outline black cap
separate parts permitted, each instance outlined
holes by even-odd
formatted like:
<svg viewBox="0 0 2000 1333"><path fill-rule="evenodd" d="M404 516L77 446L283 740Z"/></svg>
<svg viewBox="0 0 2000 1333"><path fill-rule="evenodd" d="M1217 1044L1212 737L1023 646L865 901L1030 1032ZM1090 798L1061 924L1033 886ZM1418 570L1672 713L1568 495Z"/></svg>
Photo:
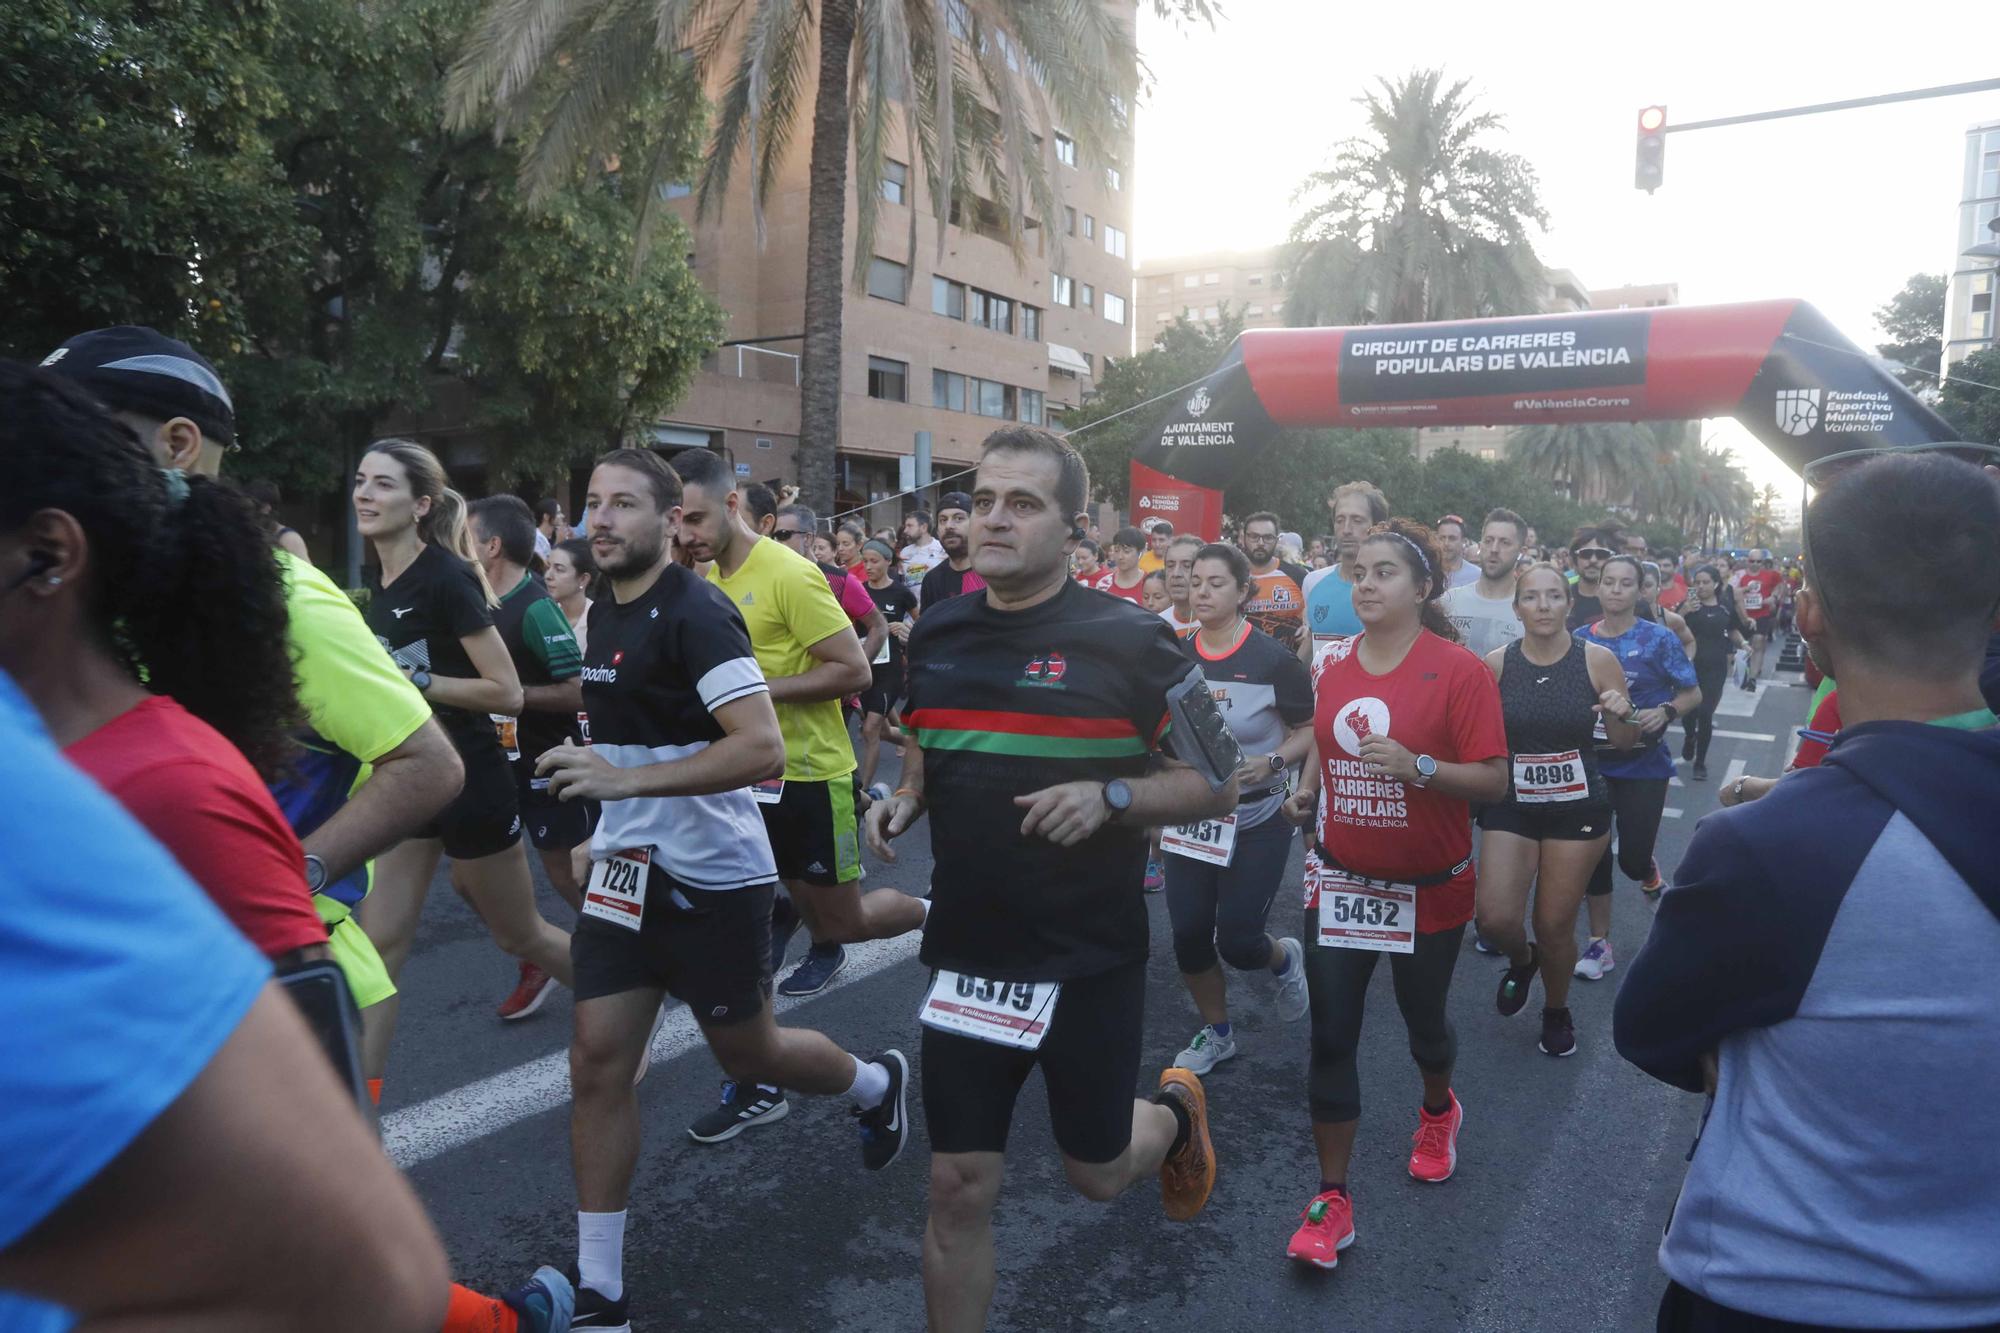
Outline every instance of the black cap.
<svg viewBox="0 0 2000 1333"><path fill-rule="evenodd" d="M967 493L962 491L955 491L944 494L941 498L938 505L938 513L941 514L947 510L958 509L969 514L972 506L971 496Z"/></svg>
<svg viewBox="0 0 2000 1333"><path fill-rule="evenodd" d="M207 439L226 446L235 442L233 403L213 365L188 345L144 326L118 326L89 331L70 339L44 359L40 365L81 385L112 411L127 411L162 420L183 416L196 423Z"/></svg>

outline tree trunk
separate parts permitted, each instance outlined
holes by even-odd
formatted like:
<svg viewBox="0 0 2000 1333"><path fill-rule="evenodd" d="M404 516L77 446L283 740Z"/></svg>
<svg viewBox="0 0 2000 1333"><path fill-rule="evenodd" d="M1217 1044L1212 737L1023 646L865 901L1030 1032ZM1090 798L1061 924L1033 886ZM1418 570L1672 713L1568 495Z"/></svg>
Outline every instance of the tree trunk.
<svg viewBox="0 0 2000 1333"><path fill-rule="evenodd" d="M849 63L856 22L854 0L824 0L819 27L819 59L810 162L800 426L797 463L801 500L821 514L833 513L835 456L840 436L843 302L848 269L844 254L845 200L848 180L849 114Z"/></svg>

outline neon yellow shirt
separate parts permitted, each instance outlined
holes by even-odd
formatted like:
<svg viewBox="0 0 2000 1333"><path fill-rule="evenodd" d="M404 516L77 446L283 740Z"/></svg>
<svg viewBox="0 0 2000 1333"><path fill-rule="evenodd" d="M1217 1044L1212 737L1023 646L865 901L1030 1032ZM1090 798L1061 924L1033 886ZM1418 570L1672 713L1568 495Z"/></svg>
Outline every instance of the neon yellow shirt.
<svg viewBox="0 0 2000 1333"><path fill-rule="evenodd" d="M758 664L768 680L802 674L819 663L808 649L837 633L853 633L851 622L834 597L825 575L816 564L776 541L759 538L734 576L723 578L719 563L710 567L707 577L736 605L745 622ZM846 776L858 766L837 699L807 703L774 703L786 751L785 780L825 781Z"/></svg>

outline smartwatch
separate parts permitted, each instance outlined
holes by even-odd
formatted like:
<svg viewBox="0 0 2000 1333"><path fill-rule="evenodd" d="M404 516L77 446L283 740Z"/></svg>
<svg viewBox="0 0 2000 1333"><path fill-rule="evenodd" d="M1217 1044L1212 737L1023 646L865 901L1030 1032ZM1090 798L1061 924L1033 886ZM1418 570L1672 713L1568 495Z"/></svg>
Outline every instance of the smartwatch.
<svg viewBox="0 0 2000 1333"><path fill-rule="evenodd" d="M1418 754L1415 759L1415 766L1418 776L1416 785L1420 787L1426 786L1435 777L1438 767L1437 761L1431 756L1427 754Z"/></svg>
<svg viewBox="0 0 2000 1333"><path fill-rule="evenodd" d="M327 881L327 869L322 859L317 854L308 853L304 854L304 868L306 883L310 892L318 893L323 890Z"/></svg>
<svg viewBox="0 0 2000 1333"><path fill-rule="evenodd" d="M1281 754L1275 752L1266 757L1274 775L1285 771L1287 766Z"/></svg>
<svg viewBox="0 0 2000 1333"><path fill-rule="evenodd" d="M1129 811L1133 801L1133 793L1123 778L1111 780L1103 784L1102 791L1103 800L1114 818Z"/></svg>
<svg viewBox="0 0 2000 1333"><path fill-rule="evenodd" d="M418 669L412 672L409 678L414 687L418 689L420 693L426 693L432 683L432 674L427 670Z"/></svg>
<svg viewBox="0 0 2000 1333"><path fill-rule="evenodd" d="M1671 702L1666 702L1659 706L1666 715L1669 724L1678 719L1679 715L1679 711L1675 705Z"/></svg>

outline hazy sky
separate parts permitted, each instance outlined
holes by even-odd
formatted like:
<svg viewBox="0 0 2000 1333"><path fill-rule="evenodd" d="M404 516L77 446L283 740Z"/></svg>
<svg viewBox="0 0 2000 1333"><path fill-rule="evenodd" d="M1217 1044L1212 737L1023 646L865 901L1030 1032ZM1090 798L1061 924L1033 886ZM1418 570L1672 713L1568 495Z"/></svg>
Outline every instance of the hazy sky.
<svg viewBox="0 0 2000 1333"><path fill-rule="evenodd" d="M1674 123L2000 76L2000 8L1967 0L1933 0L1896 6L1839 0L1679 0L1675 3L1335 3L1331 0L1222 0L1229 14L1215 29L1181 33L1147 16L1139 36L1156 83L1137 120L1134 259L1282 241L1299 181L1326 162L1330 145L1364 127L1353 98L1377 77L1435 65L1474 82L1482 106L1507 118L1494 141L1535 165L1552 226L1538 248L1546 264L1572 269L1588 288L1675 280L1685 304L1799 296L1865 348L1878 339L1872 313L1915 272L1946 272L1953 253L1966 126L2000 118L2000 91L1668 136L1664 188L1650 196L1633 188L1634 125L1639 107L1664 102ZM1716 425L1755 478L1795 490L1790 474L1739 427Z"/></svg>

